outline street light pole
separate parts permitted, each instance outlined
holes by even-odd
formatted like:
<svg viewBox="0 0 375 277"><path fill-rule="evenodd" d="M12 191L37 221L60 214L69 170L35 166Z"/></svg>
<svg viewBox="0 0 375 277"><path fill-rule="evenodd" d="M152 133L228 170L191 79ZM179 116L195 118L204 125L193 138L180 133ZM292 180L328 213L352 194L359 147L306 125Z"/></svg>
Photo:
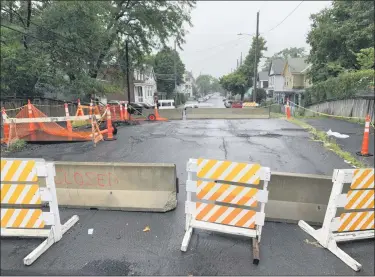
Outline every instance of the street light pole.
<svg viewBox="0 0 375 277"><path fill-rule="evenodd" d="M129 66L129 62L128 45L128 40L126 40L126 68L127 82L128 98L128 105L129 105L131 101L130 96L131 96L130 89L130 79Z"/></svg>
<svg viewBox="0 0 375 277"><path fill-rule="evenodd" d="M253 90L253 102L256 102L256 98L257 80L257 68L258 64L257 59L258 45L259 27L259 10L257 13L256 36L255 45L255 50L254 57L255 55L254 66L254 73Z"/></svg>
<svg viewBox="0 0 375 277"><path fill-rule="evenodd" d="M176 60L177 56L176 45L176 40L175 38L174 45L174 53L175 51L174 56L174 88L176 94L177 92L177 75Z"/></svg>

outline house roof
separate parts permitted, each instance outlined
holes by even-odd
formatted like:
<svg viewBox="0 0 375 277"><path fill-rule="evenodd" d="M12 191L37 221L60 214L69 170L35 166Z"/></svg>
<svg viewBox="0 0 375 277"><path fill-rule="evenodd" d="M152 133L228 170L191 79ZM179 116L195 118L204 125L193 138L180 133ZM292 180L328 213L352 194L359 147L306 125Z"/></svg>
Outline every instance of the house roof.
<svg viewBox="0 0 375 277"><path fill-rule="evenodd" d="M274 74L275 75L281 75L283 71L284 67L286 63L286 61L282 59L274 59L273 61L272 59L269 70L269 73L272 67Z"/></svg>
<svg viewBox="0 0 375 277"><path fill-rule="evenodd" d="M262 71L258 73L258 79L259 81L268 80L268 71Z"/></svg>
<svg viewBox="0 0 375 277"><path fill-rule="evenodd" d="M306 62L306 58L288 58L287 63L289 67L290 72L293 73L302 73L302 71L308 67L308 63Z"/></svg>

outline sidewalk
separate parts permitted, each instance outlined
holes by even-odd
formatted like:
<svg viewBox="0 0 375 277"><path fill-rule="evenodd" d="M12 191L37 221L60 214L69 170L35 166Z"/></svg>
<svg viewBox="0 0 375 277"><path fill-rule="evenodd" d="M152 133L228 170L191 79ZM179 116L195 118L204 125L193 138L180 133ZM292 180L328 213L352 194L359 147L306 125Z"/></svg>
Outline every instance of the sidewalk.
<svg viewBox="0 0 375 277"><path fill-rule="evenodd" d="M330 129L334 132L340 132L338 133L349 135L349 138L341 139L336 137L337 144L345 151L349 152L360 161L369 166L374 167L374 156L368 157L364 157L356 155L356 152L361 151L364 129L364 125L356 123L349 122L342 120L330 118L319 118L315 119L304 119L302 120L314 127L318 130L326 132ZM369 152L374 155L374 128L370 126Z"/></svg>

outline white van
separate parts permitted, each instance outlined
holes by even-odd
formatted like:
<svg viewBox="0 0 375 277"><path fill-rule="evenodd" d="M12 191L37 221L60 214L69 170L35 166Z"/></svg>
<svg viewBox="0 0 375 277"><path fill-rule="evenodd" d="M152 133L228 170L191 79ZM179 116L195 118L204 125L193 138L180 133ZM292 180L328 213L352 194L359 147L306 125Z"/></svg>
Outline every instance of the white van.
<svg viewBox="0 0 375 277"><path fill-rule="evenodd" d="M173 109L175 108L174 104L174 100L173 99L171 100L158 100L159 105L159 109Z"/></svg>

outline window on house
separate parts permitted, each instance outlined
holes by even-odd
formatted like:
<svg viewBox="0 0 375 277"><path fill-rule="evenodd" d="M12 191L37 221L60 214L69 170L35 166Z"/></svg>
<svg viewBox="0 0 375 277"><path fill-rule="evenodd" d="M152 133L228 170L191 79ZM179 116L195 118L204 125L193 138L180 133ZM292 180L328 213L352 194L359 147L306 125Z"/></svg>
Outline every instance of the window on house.
<svg viewBox="0 0 375 277"><path fill-rule="evenodd" d="M268 81L263 81L263 88L268 88Z"/></svg>
<svg viewBox="0 0 375 277"><path fill-rule="evenodd" d="M137 91L138 89L137 94L138 98L138 102L143 102L143 95L142 88L140 85L138 88L137 86Z"/></svg>

